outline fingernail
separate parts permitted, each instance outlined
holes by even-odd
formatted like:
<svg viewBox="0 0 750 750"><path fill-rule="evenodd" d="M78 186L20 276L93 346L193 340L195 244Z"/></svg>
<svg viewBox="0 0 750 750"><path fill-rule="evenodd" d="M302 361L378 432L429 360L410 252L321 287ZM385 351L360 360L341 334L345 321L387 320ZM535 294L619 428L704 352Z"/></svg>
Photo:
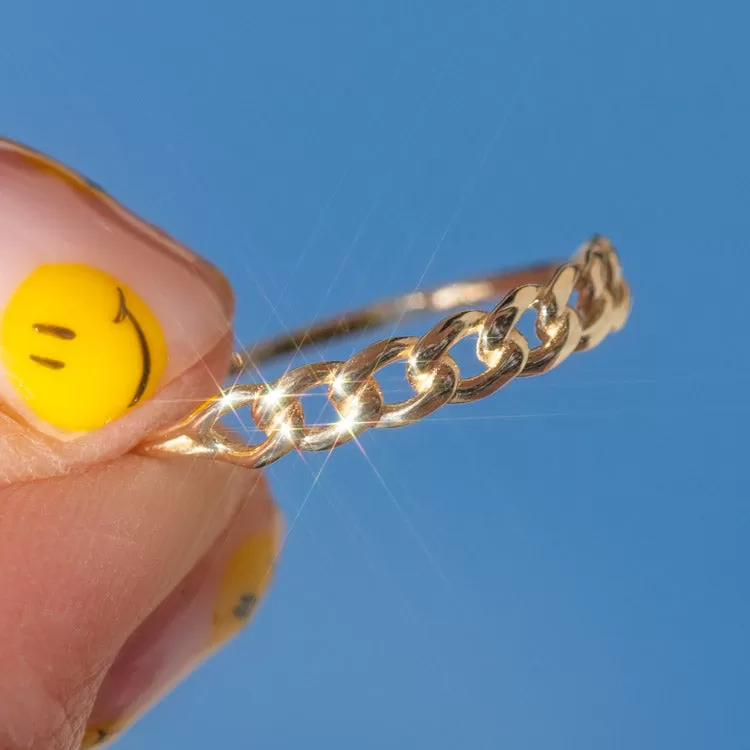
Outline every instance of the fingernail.
<svg viewBox="0 0 750 750"><path fill-rule="evenodd" d="M86 729L81 744L81 750L87 750L94 748L102 747L117 737L122 729L116 724L109 723L97 726L92 726Z"/></svg>
<svg viewBox="0 0 750 750"><path fill-rule="evenodd" d="M243 541L225 564L221 578L213 614L213 625L209 648L220 646L234 636L246 626L253 614L269 582L278 549L277 530L269 529Z"/></svg>
<svg viewBox="0 0 750 750"><path fill-rule="evenodd" d="M151 615L128 641L105 678L89 722L83 747L99 746L118 736L208 657L244 629L252 619L269 586L280 548L283 530L280 514L274 509L259 519L257 507L247 507L235 521L229 533L190 574L179 588Z"/></svg>
<svg viewBox="0 0 750 750"><path fill-rule="evenodd" d="M214 267L134 215L82 177L46 157L17 144L0 140L0 392L4 410L54 436L67 438L101 428L137 408L208 353L229 331L233 302L229 284Z"/></svg>

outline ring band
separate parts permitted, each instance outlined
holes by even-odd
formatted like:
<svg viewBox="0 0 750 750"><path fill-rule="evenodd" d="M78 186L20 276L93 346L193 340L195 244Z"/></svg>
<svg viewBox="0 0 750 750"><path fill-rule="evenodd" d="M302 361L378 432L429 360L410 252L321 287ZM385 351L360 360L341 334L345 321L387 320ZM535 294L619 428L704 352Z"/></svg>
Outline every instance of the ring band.
<svg viewBox="0 0 750 750"><path fill-rule="evenodd" d="M629 287L622 277L616 250L607 238L596 235L580 247L570 263L542 265L476 280L445 285L430 291L411 293L260 344L233 355L231 373L235 379L266 361L420 312L442 312L506 294L491 311L467 309L444 318L422 336L391 337L372 344L345 360L304 364L289 370L272 382L231 385L176 425L156 435L140 447L142 452L152 455L199 455L250 467L264 467L292 451L329 451L371 428L398 427L417 422L446 404L466 403L485 398L515 378L541 374L558 365L572 353L594 348L610 333L622 329L629 315L631 304ZM401 359L406 362L406 379L415 393L410 399L388 404L374 375L381 369ZM300 396L312 388L327 385L327 397L339 416L335 422L307 425ZM247 406L255 426L266 435L260 443L248 444L219 426L219 420ZM486 368L479 374L464 378L449 350L463 338L477 335L476 356ZM535 331L540 343L532 348L517 326L524 312L536 313Z"/></svg>

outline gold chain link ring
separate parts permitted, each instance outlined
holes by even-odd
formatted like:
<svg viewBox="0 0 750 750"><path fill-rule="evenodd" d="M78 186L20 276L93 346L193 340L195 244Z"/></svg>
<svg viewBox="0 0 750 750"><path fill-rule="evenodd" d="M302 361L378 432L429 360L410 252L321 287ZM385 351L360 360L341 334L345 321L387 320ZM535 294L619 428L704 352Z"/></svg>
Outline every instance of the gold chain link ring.
<svg viewBox="0 0 750 750"><path fill-rule="evenodd" d="M622 329L629 315L631 303L629 287L622 277L617 253L609 240L597 235L582 246L571 261L562 265L550 264L405 295L263 343L233 355L231 374L235 380L248 370L271 359L405 317L415 312L442 312L506 294L490 312L470 309L446 317L421 337L393 337L374 343L345 360L303 364L269 383L235 384L200 406L190 416L142 445L140 451L154 455L200 455L249 467L264 467L292 451L324 451L344 444L369 428L398 427L418 421L445 405L470 402L485 398L517 377L537 375L552 369L574 352L595 348L609 333ZM410 399L387 404L374 374L399 359L405 361L406 379L415 393ZM300 398L307 390L326 385L328 399L339 416L335 422L307 425ZM246 407L265 440L249 445L218 425L221 419ZM477 336L476 355L485 368L480 374L464 378L449 350L466 336ZM533 348L516 327L527 310L536 313L535 331L540 343Z"/></svg>

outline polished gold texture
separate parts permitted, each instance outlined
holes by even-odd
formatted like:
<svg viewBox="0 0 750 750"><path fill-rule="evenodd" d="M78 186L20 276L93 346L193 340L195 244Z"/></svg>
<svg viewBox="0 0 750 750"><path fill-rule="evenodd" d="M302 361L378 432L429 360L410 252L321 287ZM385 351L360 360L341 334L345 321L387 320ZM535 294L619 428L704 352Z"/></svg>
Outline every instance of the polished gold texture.
<svg viewBox="0 0 750 750"><path fill-rule="evenodd" d="M505 273L475 281L450 284L431 291L412 293L261 344L234 355L232 375L236 377L270 359L416 313L445 311L506 293L491 311L468 309L446 317L422 336L392 337L374 343L345 360L305 364L289 370L273 382L235 385L203 404L184 420L141 447L146 453L201 455L250 467L265 467L291 451L323 451L347 442L369 428L399 427L419 421L446 404L468 403L488 396L517 377L537 375L552 369L574 352L590 349L624 325L630 312L630 291L622 276L616 251L609 240L597 235L582 246L570 262ZM405 362L405 377L415 394L402 402L387 403L374 374L396 361ZM335 422L308 425L300 398L308 390L326 385L328 398L339 416ZM265 438L257 444L247 444L220 427L219 420L246 407ZM463 378L450 349L466 336L476 336L476 355L486 369L477 375ZM535 331L540 343L533 348L516 327L527 310L536 314Z"/></svg>

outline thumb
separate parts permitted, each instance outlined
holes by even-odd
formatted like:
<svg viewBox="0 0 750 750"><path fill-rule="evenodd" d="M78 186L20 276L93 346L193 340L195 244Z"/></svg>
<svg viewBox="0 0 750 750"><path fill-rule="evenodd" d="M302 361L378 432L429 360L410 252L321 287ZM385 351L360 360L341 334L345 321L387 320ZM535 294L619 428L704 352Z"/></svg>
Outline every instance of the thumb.
<svg viewBox="0 0 750 750"><path fill-rule="evenodd" d="M181 640L174 635L189 603L185 597L206 603L204 630L211 630L212 618L230 618L232 596L260 596L278 539L276 514L259 473L200 459L153 459L128 453L152 431L189 412L197 402L214 393L226 370L232 340L230 285L210 265L129 213L78 175L19 145L0 140L0 748L77 748L90 722L123 723L126 717L117 713L142 711L144 694L151 700L171 679L237 629L214 621L211 633ZM262 576L240 569L247 579L229 587L205 582L238 541L229 528L239 518L243 535L272 530L274 542ZM172 641L188 643L167 667L151 658L152 673L137 684L129 677L128 660L162 651L153 644L166 633Z"/></svg>

